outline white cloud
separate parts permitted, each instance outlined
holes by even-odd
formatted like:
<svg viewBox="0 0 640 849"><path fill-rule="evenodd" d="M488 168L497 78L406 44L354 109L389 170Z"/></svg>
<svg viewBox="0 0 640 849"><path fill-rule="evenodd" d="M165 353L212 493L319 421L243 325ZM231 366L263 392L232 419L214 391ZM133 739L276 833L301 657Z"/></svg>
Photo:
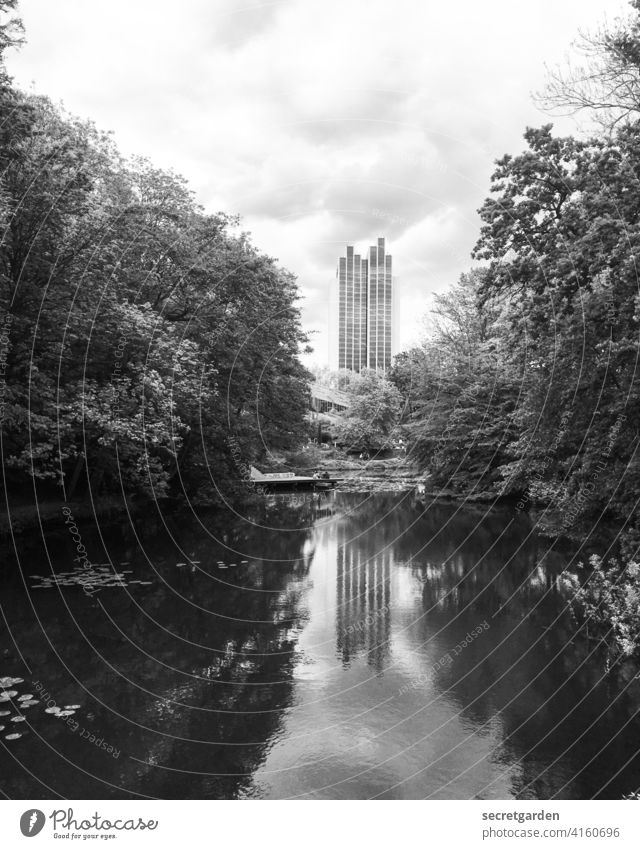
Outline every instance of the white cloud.
<svg viewBox="0 0 640 849"><path fill-rule="evenodd" d="M125 152L142 153L185 174L208 209L241 213L258 246L298 274L304 296L302 313L309 329L318 330L317 360L326 359L328 285L335 273L335 260L348 240L364 249L379 235L386 235L402 285L401 325L405 344L415 335L430 292L442 289L470 265L469 253L478 234L477 210L486 195L494 158L521 149L524 126L549 120L534 108L529 95L544 83L544 65L560 61L577 31L627 8L623 0L540 0L535 4L514 4L512 0L460 0L448 3L432 0L295 0L240 5L236 0L112 0L108 5L77 0L21 0L28 44L7 61L18 82L63 101L71 111L94 119L103 128L112 129Z"/></svg>

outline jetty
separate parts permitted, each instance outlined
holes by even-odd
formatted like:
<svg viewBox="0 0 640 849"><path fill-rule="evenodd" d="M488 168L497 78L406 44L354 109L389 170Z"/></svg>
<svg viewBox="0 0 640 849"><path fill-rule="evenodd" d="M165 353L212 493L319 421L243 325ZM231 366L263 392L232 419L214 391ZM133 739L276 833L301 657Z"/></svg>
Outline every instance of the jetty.
<svg viewBox="0 0 640 849"><path fill-rule="evenodd" d="M250 471L250 480L252 484L273 491L281 491L305 489L314 491L319 490L326 490L334 488L341 479L332 477L301 476L291 472L269 473L263 473L252 465Z"/></svg>

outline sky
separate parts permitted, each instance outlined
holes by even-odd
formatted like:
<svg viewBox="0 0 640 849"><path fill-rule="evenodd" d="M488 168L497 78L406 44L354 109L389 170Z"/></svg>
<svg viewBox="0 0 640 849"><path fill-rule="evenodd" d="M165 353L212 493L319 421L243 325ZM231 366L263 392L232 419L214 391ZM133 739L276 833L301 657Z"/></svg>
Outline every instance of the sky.
<svg viewBox="0 0 640 849"><path fill-rule="evenodd" d="M329 291L338 259L348 242L363 251L381 235L392 253L399 297L398 350L419 340L433 294L443 291L473 265L470 254L479 233L478 209L487 195L495 158L522 150L524 128L553 121L560 132L577 132L574 118L551 119L536 107L530 95L544 86L547 67L563 62L579 30L588 30L628 9L625 0L542 0L522 4L509 0L305 0L257 3L250 0L110 0L21 0L20 13L26 28L27 45L7 55L7 65L18 85L61 101L69 111L112 131L123 153L148 156L157 165L184 174L206 210L239 214L257 246L298 276L303 323L315 350L306 362L323 366L328 360Z"/></svg>

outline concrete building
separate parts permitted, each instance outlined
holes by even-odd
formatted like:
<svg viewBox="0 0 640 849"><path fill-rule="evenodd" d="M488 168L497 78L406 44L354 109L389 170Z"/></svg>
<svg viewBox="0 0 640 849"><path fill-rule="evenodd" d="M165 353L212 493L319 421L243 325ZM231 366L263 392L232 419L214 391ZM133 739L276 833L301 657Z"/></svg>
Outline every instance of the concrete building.
<svg viewBox="0 0 640 849"><path fill-rule="evenodd" d="M330 360L332 368L347 369L359 372L364 368L386 371L390 367L394 349L394 283L392 273L392 256L385 251L385 239L381 237L369 248L367 257L355 253L353 246L347 246L346 255L339 258L336 275L337 297L331 304L330 337Z"/></svg>

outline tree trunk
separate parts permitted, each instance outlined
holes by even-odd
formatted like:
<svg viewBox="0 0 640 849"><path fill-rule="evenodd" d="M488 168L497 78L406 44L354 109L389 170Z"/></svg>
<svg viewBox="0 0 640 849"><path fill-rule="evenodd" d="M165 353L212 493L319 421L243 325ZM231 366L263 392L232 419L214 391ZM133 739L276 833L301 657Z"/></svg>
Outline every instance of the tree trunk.
<svg viewBox="0 0 640 849"><path fill-rule="evenodd" d="M78 457L78 458L66 495L66 500L69 501L71 500L75 491L79 478L84 466L85 460L84 454Z"/></svg>

